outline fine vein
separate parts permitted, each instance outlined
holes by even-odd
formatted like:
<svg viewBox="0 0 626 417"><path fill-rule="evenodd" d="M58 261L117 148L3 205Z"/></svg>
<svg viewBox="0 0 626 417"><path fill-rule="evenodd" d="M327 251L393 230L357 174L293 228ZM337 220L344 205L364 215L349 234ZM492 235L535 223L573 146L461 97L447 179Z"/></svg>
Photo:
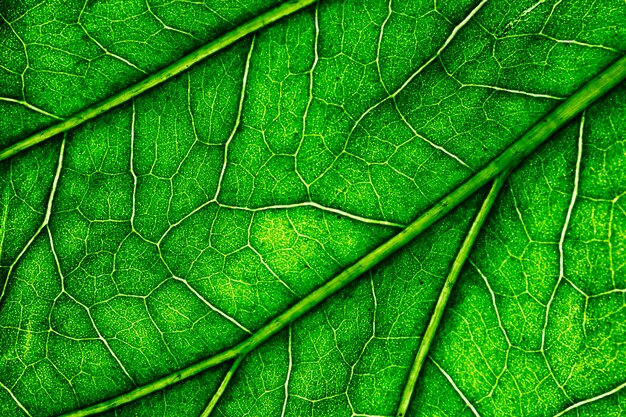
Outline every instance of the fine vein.
<svg viewBox="0 0 626 417"><path fill-rule="evenodd" d="M561 127L619 83L626 78L626 55L590 81L559 106L541 119L520 138L482 169L473 175L463 184L447 195L402 231L363 257L357 262L270 321L247 339L233 347L152 382L110 399L63 415L65 417L79 417L97 414L133 401L195 375L207 369L249 352L352 282L358 277L390 256L466 200L478 190L503 172L511 170L518 165Z"/></svg>

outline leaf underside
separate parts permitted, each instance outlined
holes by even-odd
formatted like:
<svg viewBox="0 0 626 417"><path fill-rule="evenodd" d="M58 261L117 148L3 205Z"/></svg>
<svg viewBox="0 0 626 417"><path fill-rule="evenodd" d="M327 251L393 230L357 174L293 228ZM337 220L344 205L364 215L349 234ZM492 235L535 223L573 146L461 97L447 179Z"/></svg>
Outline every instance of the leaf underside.
<svg viewBox="0 0 626 417"><path fill-rule="evenodd" d="M51 416L82 409L147 384L233 346L378 246L486 165L539 120L626 51L626 4L620 0L470 1L324 0L251 35L105 114L0 163L0 416ZM626 87L620 86L571 122L510 175L482 229L452 295L419 378L407 416L618 416L626 414L626 221ZM487 191L481 190L410 244L245 356L211 413L216 416L390 416L396 413L405 382L447 273ZM272 8L279 2L41 1L11 1L0 5L0 149L93 105ZM228 362L103 414L113 416L201 416L231 368Z"/></svg>

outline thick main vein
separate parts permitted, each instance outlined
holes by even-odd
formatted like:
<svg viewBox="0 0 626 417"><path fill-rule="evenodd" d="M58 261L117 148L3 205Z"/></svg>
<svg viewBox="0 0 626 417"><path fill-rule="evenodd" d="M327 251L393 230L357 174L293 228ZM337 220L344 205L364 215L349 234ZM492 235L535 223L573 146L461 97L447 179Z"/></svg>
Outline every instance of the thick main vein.
<svg viewBox="0 0 626 417"><path fill-rule="evenodd" d="M626 78L626 55L590 81L563 103L540 120L521 137L496 158L420 216L402 231L376 248L322 286L307 295L298 302L270 321L247 339L233 347L145 385L118 396L93 405L64 414L63 417L79 417L97 414L123 405L170 386L212 367L250 352L290 324L339 291L364 273L386 259L466 200L482 187L499 175L514 168L549 138L554 133L574 117Z"/></svg>
<svg viewBox="0 0 626 417"><path fill-rule="evenodd" d="M197 63L221 50L248 35L315 2L317 0L290 0L254 18L185 56L157 72L147 77L141 81L119 92L100 102L81 111L62 122L49 127L26 138L0 151L0 162L26 149L50 138L60 133L65 132L81 124L126 102L152 88L181 73Z"/></svg>

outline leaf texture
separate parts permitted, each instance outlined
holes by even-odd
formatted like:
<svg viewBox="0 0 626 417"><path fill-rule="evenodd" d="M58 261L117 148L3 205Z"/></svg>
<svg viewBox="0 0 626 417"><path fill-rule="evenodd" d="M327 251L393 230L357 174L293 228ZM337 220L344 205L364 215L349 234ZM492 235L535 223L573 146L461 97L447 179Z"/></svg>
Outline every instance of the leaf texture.
<svg viewBox="0 0 626 417"><path fill-rule="evenodd" d="M620 57L626 49L626 5L620 0L471 1L323 0L238 41L153 88L84 123L0 163L0 415L50 416L76 412L148 385L236 345L372 251L478 173L546 115ZM461 273L421 373L407 416L619 416L625 414L626 196L626 90L619 86L567 125L509 176ZM284 416L395 416L409 371L449 269L487 192L481 189L412 242L250 352L234 368L227 362L106 412L112 416ZM0 143L4 149L93 106L262 14L282 7L277 2L45 1L39 3L15 1L0 5Z"/></svg>

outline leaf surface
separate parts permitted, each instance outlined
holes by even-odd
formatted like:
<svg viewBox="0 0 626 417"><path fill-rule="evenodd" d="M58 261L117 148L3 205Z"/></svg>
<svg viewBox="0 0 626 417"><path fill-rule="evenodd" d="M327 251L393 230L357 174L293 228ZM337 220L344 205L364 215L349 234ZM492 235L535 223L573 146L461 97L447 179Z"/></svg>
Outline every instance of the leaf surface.
<svg viewBox="0 0 626 417"><path fill-rule="evenodd" d="M145 386L236 345L377 247L483 168L539 120L626 51L626 5L618 0L400 2L327 0L304 9L241 40L102 115L0 163L0 415L50 416L76 411ZM454 291L421 374L408 416L546 416L619 415L624 414L626 250L626 151L625 147L626 91L622 85L569 124L510 176L481 232ZM216 391L224 391L211 415L312 416L395 415L412 362L446 276L486 192L480 191L400 251L245 356L233 375L228 362L110 411L115 416L201 416ZM1 6L0 41L0 144L9 146L128 87L277 4L265 2L124 2L20 2ZM225 389L218 389L226 374L233 377Z"/></svg>

